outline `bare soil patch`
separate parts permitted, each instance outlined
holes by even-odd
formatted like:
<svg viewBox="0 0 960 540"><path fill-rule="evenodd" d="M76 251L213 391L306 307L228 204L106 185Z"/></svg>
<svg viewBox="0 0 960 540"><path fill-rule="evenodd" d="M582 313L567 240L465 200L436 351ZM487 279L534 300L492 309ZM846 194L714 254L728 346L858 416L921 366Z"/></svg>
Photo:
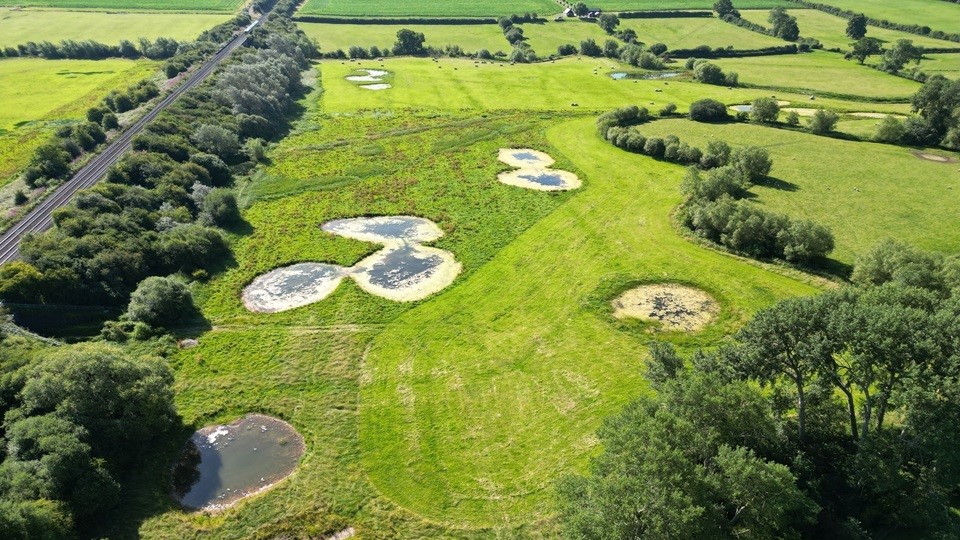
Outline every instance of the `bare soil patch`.
<svg viewBox="0 0 960 540"><path fill-rule="evenodd" d="M660 323L663 329L673 331L695 331L703 328L715 319L719 311L719 303L704 291L683 285L666 283L644 285L628 290L612 302L615 317L622 319L631 318Z"/></svg>
<svg viewBox="0 0 960 540"><path fill-rule="evenodd" d="M921 159L938 163L947 164L956 163L958 160L955 158L947 156L925 152L914 152L915 156Z"/></svg>

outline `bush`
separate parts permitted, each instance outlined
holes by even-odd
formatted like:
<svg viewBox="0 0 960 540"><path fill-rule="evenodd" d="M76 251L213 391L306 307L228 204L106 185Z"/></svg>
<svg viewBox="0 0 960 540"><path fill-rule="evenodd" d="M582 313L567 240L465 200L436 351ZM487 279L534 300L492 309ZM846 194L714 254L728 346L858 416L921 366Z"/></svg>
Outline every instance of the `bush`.
<svg viewBox="0 0 960 540"><path fill-rule="evenodd" d="M142 281L132 295L126 313L129 320L139 323L143 323L151 327L165 327L176 323L195 310L191 292L183 283L173 278L153 276Z"/></svg>
<svg viewBox="0 0 960 540"><path fill-rule="evenodd" d="M677 108L676 104L672 103L668 103L659 110L658 114L662 117L670 117L676 114Z"/></svg>
<svg viewBox="0 0 960 540"><path fill-rule="evenodd" d="M240 214L236 199L234 195L231 191L224 189L214 189L204 197L202 205L202 211L205 216L208 216L212 223L219 226L224 226L237 222L240 218Z"/></svg>
<svg viewBox="0 0 960 540"><path fill-rule="evenodd" d="M608 129L615 126L622 127L639 124L649 120L649 111L645 108L633 105L612 110L599 116L596 121L597 128L601 136L605 137Z"/></svg>
<svg viewBox="0 0 960 540"><path fill-rule="evenodd" d="M718 101L711 99L701 99L691 104L689 112L690 119L700 122L718 122L728 120L729 116L726 105Z"/></svg>
<svg viewBox="0 0 960 540"><path fill-rule="evenodd" d="M603 49L592 39L588 39L581 42L580 47L580 53L586 56L593 57L599 57L603 55Z"/></svg>
<svg viewBox="0 0 960 540"><path fill-rule="evenodd" d="M568 56L577 54L577 47L571 44L565 44L558 47L558 54L561 56Z"/></svg>
<svg viewBox="0 0 960 540"><path fill-rule="evenodd" d="M795 111L790 111L786 118L786 124L792 126L796 126L800 124L800 118L799 114Z"/></svg>
<svg viewBox="0 0 960 540"><path fill-rule="evenodd" d="M114 130L119 128L119 121L117 115L111 112L104 115L102 121L101 125L104 130Z"/></svg>
<svg viewBox="0 0 960 540"><path fill-rule="evenodd" d="M731 152L731 148L726 142L718 140L712 140L708 142L706 151L703 155L700 164L701 168L707 169L725 166L729 163Z"/></svg>
<svg viewBox="0 0 960 540"><path fill-rule="evenodd" d="M752 102L752 108L750 112L750 120L756 123L775 123L779 115L779 105L775 99L769 98L758 98Z"/></svg>
<svg viewBox="0 0 960 540"><path fill-rule="evenodd" d="M16 206L20 206L26 203L28 199L27 195L21 190L17 190L14 195L14 203Z"/></svg>
<svg viewBox="0 0 960 540"><path fill-rule="evenodd" d="M839 116L835 112L819 109L814 114L808 121L807 128L811 133L820 134L825 134L831 132L839 120Z"/></svg>
<svg viewBox="0 0 960 540"><path fill-rule="evenodd" d="M663 157L665 150L665 144L662 138L652 137L647 139L644 145L644 153L650 156L650 157L659 158Z"/></svg>
<svg viewBox="0 0 960 540"><path fill-rule="evenodd" d="M772 167L772 160L767 150L763 148L759 147L748 146L737 149L730 157L730 165L745 179L753 183L755 183L768 175Z"/></svg>
<svg viewBox="0 0 960 540"><path fill-rule="evenodd" d="M937 144L939 138L936 130L930 121L920 116L911 116L903 121L903 135L901 139L904 144L916 146L932 146Z"/></svg>
<svg viewBox="0 0 960 540"><path fill-rule="evenodd" d="M891 144L900 144L904 137L906 130L903 124L900 120L893 116L887 115L881 122L874 137L874 141Z"/></svg>

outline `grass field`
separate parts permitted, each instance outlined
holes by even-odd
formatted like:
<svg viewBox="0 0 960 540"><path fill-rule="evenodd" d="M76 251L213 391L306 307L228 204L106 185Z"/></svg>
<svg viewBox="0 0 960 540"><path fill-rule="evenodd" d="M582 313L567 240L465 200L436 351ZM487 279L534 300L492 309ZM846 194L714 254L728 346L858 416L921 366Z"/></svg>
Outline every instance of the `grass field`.
<svg viewBox="0 0 960 540"><path fill-rule="evenodd" d="M114 11L180 11L187 12L208 11L231 12L237 11L242 4L241 0L0 0L0 6L12 6L73 9L81 10Z"/></svg>
<svg viewBox="0 0 960 540"><path fill-rule="evenodd" d="M784 45L782 40L747 30L724 22L716 18L703 19L699 18L677 19L623 19L619 28L631 28L636 31L640 40L648 44L663 43L672 49L691 48L701 45L707 45L713 48L732 46L737 49L750 49Z"/></svg>
<svg viewBox="0 0 960 540"><path fill-rule="evenodd" d="M711 139L722 139L733 145L757 145L767 147L775 161L771 176L783 182L779 187L756 186L753 190L758 196L757 202L771 209L810 219L830 227L836 236L837 248L833 257L848 263L883 238L892 237L922 248L950 253L960 251L960 222L955 209L960 207L960 172L956 163L950 164L935 163L917 158L909 148L862 142L852 142L788 131L742 124L716 125L700 124L684 120L656 121L641 129L647 135L664 135L672 133L693 144L702 144ZM874 124L879 120L850 120L854 123Z"/></svg>
<svg viewBox="0 0 960 540"><path fill-rule="evenodd" d="M853 94L870 98L898 98L909 99L922 85L916 82L884 73L866 66L860 66L854 61L844 60L842 56L834 53L817 51L805 54L715 60L724 70L737 72L741 83L781 89L801 88L814 92L826 92L840 94Z"/></svg>
<svg viewBox="0 0 960 540"><path fill-rule="evenodd" d="M731 104L748 102L758 97L770 95L768 90L720 87L680 80L654 81L613 80L608 74L625 68L620 63L601 58L565 59L550 63L512 65L499 63L475 64L470 60L444 59L436 63L426 59L396 58L381 63L371 61L355 63L335 61L321 62L325 91L323 105L328 111L349 112L364 109L426 108L447 110L470 109L502 110L507 109L546 110L602 110L632 104L643 105L655 111L668 102L676 103L683 111L694 100L709 97ZM364 90L344 79L358 67L381 67L393 72L392 89L378 92ZM867 104L818 98L818 105L839 110L893 112L904 113L909 111L909 104ZM891 79L894 84L913 83L864 68L850 65L854 72ZM778 98L806 104L808 96L778 91Z"/></svg>
<svg viewBox="0 0 960 540"><path fill-rule="evenodd" d="M544 56L557 53L558 46L566 44L574 44L579 50L581 41L593 38L601 47L607 39L615 39L603 31L597 24L572 20L566 20L562 22L549 22L541 24L527 24L521 25L528 43L539 55Z"/></svg>
<svg viewBox="0 0 960 540"><path fill-rule="evenodd" d="M196 293L204 314L217 329L199 337L201 345L177 357L177 406L187 422L200 425L257 410L289 419L307 441L307 452L296 474L275 489L214 517L178 512L158 493L139 532L143 538L326 536L352 525L363 538L428 538L555 537L552 483L556 475L583 468L597 445L592 434L603 417L646 388L639 374L648 332L614 323L603 307L612 290L636 279L683 280L715 293L725 309L716 325L697 336L665 335L686 350L713 344L757 309L781 297L814 292L811 286L687 242L673 230L668 214L678 201L683 168L620 152L595 137L592 116L569 120L558 114L489 113L486 118L460 113L368 113L341 115L316 111L270 154L273 164L241 192L249 231L234 239L236 265ZM242 308L238 293L255 275L279 265L310 259L350 264L376 247L322 233L317 226L327 219L354 215L412 213L436 221L448 233L437 245L454 253L465 271L449 290L418 304L397 304L366 294L348 282L323 303L276 315L255 315ZM586 181L582 192L554 195L522 190L496 183L498 147L531 146L551 152L562 168L578 171Z"/></svg>
<svg viewBox="0 0 960 540"><path fill-rule="evenodd" d="M98 61L23 59L0 59L0 125L0 186L6 185L18 171L26 165L36 147L46 140L57 122L82 118L85 112L112 89L129 85L148 76L156 70L156 63L147 61L111 60Z"/></svg>
<svg viewBox="0 0 960 540"><path fill-rule="evenodd" d="M298 23L304 32L319 43L322 51L331 51L339 49L346 51L351 45L359 45L365 47L375 46L388 49L396 42L396 32L404 27L425 34L427 46L442 48L446 45L460 45L465 51L474 52L485 49L493 53L500 51L508 52L511 48L498 25L365 25L305 23Z"/></svg>
<svg viewBox="0 0 960 540"><path fill-rule="evenodd" d="M945 54L925 54L920 64L920 69L930 75L939 74L952 79L960 78L960 54L954 53L949 53Z"/></svg>
<svg viewBox="0 0 960 540"><path fill-rule="evenodd" d="M192 40L202 32L227 20L228 15L204 14L125 13L72 12L45 10L15 10L0 7L0 46L13 46L30 41L47 41L58 42L65 39L82 40L90 39L109 44L115 44L124 39L135 41L141 37L152 39L159 37L168 37L180 40Z"/></svg>
<svg viewBox="0 0 960 540"><path fill-rule="evenodd" d="M712 10L714 2L707 0L595 0L587 4L592 8L599 8L609 11L632 11L686 9ZM735 3L736 7L740 9L748 9L771 8L779 6L787 6L792 5L785 0L741 0Z"/></svg>
<svg viewBox="0 0 960 540"><path fill-rule="evenodd" d="M904 0L893 2L886 0L824 0L822 3L843 9L865 14L874 18L902 24L916 24L947 32L957 32L958 26L956 21L960 20L960 6L952 3L939 0ZM801 34L803 29L801 24Z"/></svg>
<svg viewBox="0 0 960 540"><path fill-rule="evenodd" d="M486 16L503 16L516 13L533 12L543 15L547 15L561 12L559 5L550 0L446 0L441 2L434 0L412 0L405 2L386 0L308 0L300 10L301 14L348 16L434 16L463 17Z"/></svg>
<svg viewBox="0 0 960 540"><path fill-rule="evenodd" d="M821 42L825 48L839 48L846 51L850 50L854 41L845 35L847 20L818 10L810 9L792 9L787 12L797 18L802 37L815 38ZM925 37L898 31L869 26L866 36L878 39L890 45L899 39L909 39L918 45L926 47L960 47L957 43ZM770 26L768 20L769 10L748 10L741 12L743 19L766 26Z"/></svg>

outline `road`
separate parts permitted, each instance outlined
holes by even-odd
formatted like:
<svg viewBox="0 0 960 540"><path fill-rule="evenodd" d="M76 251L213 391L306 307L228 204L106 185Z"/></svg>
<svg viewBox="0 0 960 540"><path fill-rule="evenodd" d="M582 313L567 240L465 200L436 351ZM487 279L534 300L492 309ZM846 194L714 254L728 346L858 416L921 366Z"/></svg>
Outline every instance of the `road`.
<svg viewBox="0 0 960 540"><path fill-rule="evenodd" d="M148 124L183 94L206 80L215 70L219 64L246 41L248 33L241 33L216 54L205 62L202 67L176 88L146 114L114 140L99 154L94 157L69 180L59 187L36 207L0 237L0 265L19 258L19 244L24 235L31 232L42 232L52 226L54 211L68 204L78 191L91 187L103 177L109 168L117 162L131 147L131 141ZM264 14L262 22L267 20Z"/></svg>

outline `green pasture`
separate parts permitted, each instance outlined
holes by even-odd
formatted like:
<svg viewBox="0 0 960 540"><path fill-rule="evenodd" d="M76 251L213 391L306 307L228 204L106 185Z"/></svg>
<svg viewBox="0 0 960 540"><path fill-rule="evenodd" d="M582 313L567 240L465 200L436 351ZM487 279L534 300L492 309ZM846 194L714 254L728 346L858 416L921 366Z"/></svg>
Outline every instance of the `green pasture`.
<svg viewBox="0 0 960 540"><path fill-rule="evenodd" d="M683 10L687 9L704 10L712 10L714 2L710 0L595 0L586 4L592 8L598 8L608 11L635 11L658 10ZM744 9L772 8L779 6L790 6L790 2L783 0L741 0L734 3L737 8Z"/></svg>
<svg viewBox="0 0 960 540"><path fill-rule="evenodd" d="M227 20L227 15L208 14L75 12L44 10L17 10L0 8L0 46L13 46L31 41L38 42L45 41L58 42L62 40L93 40L114 45L124 38L135 42L140 37L153 40L159 37L168 37L180 40L192 40L204 31Z"/></svg>
<svg viewBox="0 0 960 540"><path fill-rule="evenodd" d="M854 40L846 36L847 19L817 10L811 9L792 9L787 12L797 18L799 28L802 36L817 39L823 44L824 48L839 48L846 51L851 50ZM911 39L915 44L926 47L960 47L960 44L894 30L885 29L873 26L868 26L867 37L876 38L887 44L891 44L900 39ZM742 18L749 21L769 27L768 17L770 12L766 10L748 10L741 13Z"/></svg>
<svg viewBox="0 0 960 540"><path fill-rule="evenodd" d="M957 219L956 208L960 207L960 171L956 162L946 164L927 161L916 157L914 149L866 142L853 142L803 133L745 124L708 125L684 120L668 120L650 123L642 128L643 134L660 136L672 133L691 144L704 145L707 140L722 139L733 145L756 145L766 147L773 157L774 165L771 175L776 181L754 187L757 203L774 210L815 221L831 228L838 242L833 258L848 264L883 238L892 237L924 249L955 253L960 249L960 223ZM846 122L875 125L879 119L843 119L840 127Z"/></svg>
<svg viewBox="0 0 960 540"><path fill-rule="evenodd" d="M340 115L316 110L271 152L272 165L241 191L247 224L233 237L235 265L196 293L213 330L200 336L200 347L180 353L175 361L178 409L188 423L200 426L259 410L289 420L304 436L308 447L297 473L276 488L215 516L182 513L159 494L148 501L138 533L145 538L223 537L328 536L351 525L364 538L556 536L552 484L558 475L583 468L597 444L593 434L604 417L646 389L640 373L651 330L616 323L608 314L607 302L618 290L638 280L687 282L710 290L724 306L717 323L697 335L661 334L686 350L715 344L757 309L782 297L815 292L813 286L689 242L678 235L668 216L678 202L683 168L619 151L595 137L592 116L572 119L515 112L476 114L395 112ZM465 271L449 289L420 303L398 304L367 295L349 281L323 302L285 313L266 315L248 313L238 300L242 288L258 274L296 261L319 260L351 264L377 247L322 233L318 225L331 218L398 213L421 215L439 223L447 235L435 244L454 253ZM570 194L546 194L498 184L497 148L528 146L551 152L560 167L583 175L584 189Z"/></svg>
<svg viewBox="0 0 960 540"><path fill-rule="evenodd" d="M821 3L858 13L863 13L876 19L889 21L901 24L916 24L947 32L957 32L960 25L956 24L960 19L960 5L940 0L902 0L894 2L887 0L822 0ZM801 35L804 27L801 25Z"/></svg>
<svg viewBox="0 0 960 540"><path fill-rule="evenodd" d="M457 17L504 16L516 13L533 12L543 15L558 13L562 10L559 5L551 0L411 0L404 2L389 0L307 0L299 12L305 15L351 16L418 16Z"/></svg>
<svg viewBox="0 0 960 540"><path fill-rule="evenodd" d="M921 70L929 75L939 74L952 79L960 78L960 53L944 53L942 54L925 54L919 65Z"/></svg>
<svg viewBox="0 0 960 540"><path fill-rule="evenodd" d="M238 10L243 2L239 0L0 0L0 6L11 6L103 11L171 11L194 12L207 11L234 12Z"/></svg>
<svg viewBox="0 0 960 540"><path fill-rule="evenodd" d="M528 44L541 56L548 56L556 53L559 45L570 44L575 45L579 50L581 42L587 39L593 39L602 46L606 40L615 38L605 33L597 24L589 22L583 22L577 19L566 19L562 22L550 22L538 24L526 24L520 25L524 32Z"/></svg>
<svg viewBox="0 0 960 540"><path fill-rule="evenodd" d="M511 109L529 110L598 111L631 104L643 105L653 111L672 101L683 110L694 101L708 97L732 104L749 102L758 97L770 95L770 90L710 86L686 80L612 80L610 73L626 70L624 64L608 59L583 57L533 64L481 63L460 59L443 59L437 62L427 59L405 58L389 58L382 62L367 61L354 63L336 60L320 62L325 92L322 97L324 109L333 112L348 112L366 109L384 109L419 108L449 110L470 109L498 110ZM392 89L376 92L363 89L346 80L359 67L383 68L393 73ZM909 112L909 105L861 103L818 98L817 104L839 110L893 112ZM848 67L856 73L866 73L868 77L881 76L883 81L892 80L894 85L919 85L852 64ZM778 98L806 105L809 96L777 91ZM682 64L674 64L667 69L682 69ZM845 88L849 91L865 90L860 88Z"/></svg>
<svg viewBox="0 0 960 540"><path fill-rule="evenodd" d="M441 49L447 45L458 45L468 52L475 52L485 48L492 53L499 51L509 52L511 48L498 25L387 25L304 23L298 24L309 37L317 41L322 51L333 51L339 49L347 51L350 46L357 45L368 48L372 45L382 49L390 49L396 41L396 33L402 29L410 29L424 34L426 38L425 45Z"/></svg>
<svg viewBox="0 0 960 540"><path fill-rule="evenodd" d="M820 51L801 54L714 60L725 71L733 71L739 74L740 83L785 91L793 89L816 94L820 92L861 96L868 98L899 98L907 101L921 87L920 83L892 75L858 64L853 60L846 60L839 54Z"/></svg>
<svg viewBox="0 0 960 540"><path fill-rule="evenodd" d="M622 19L620 29L631 28L637 32L639 40L647 44L662 43L672 49L693 48L703 44L714 48L724 48L731 46L736 49L753 49L784 45L783 40L741 28L714 17L710 18L632 19Z"/></svg>

